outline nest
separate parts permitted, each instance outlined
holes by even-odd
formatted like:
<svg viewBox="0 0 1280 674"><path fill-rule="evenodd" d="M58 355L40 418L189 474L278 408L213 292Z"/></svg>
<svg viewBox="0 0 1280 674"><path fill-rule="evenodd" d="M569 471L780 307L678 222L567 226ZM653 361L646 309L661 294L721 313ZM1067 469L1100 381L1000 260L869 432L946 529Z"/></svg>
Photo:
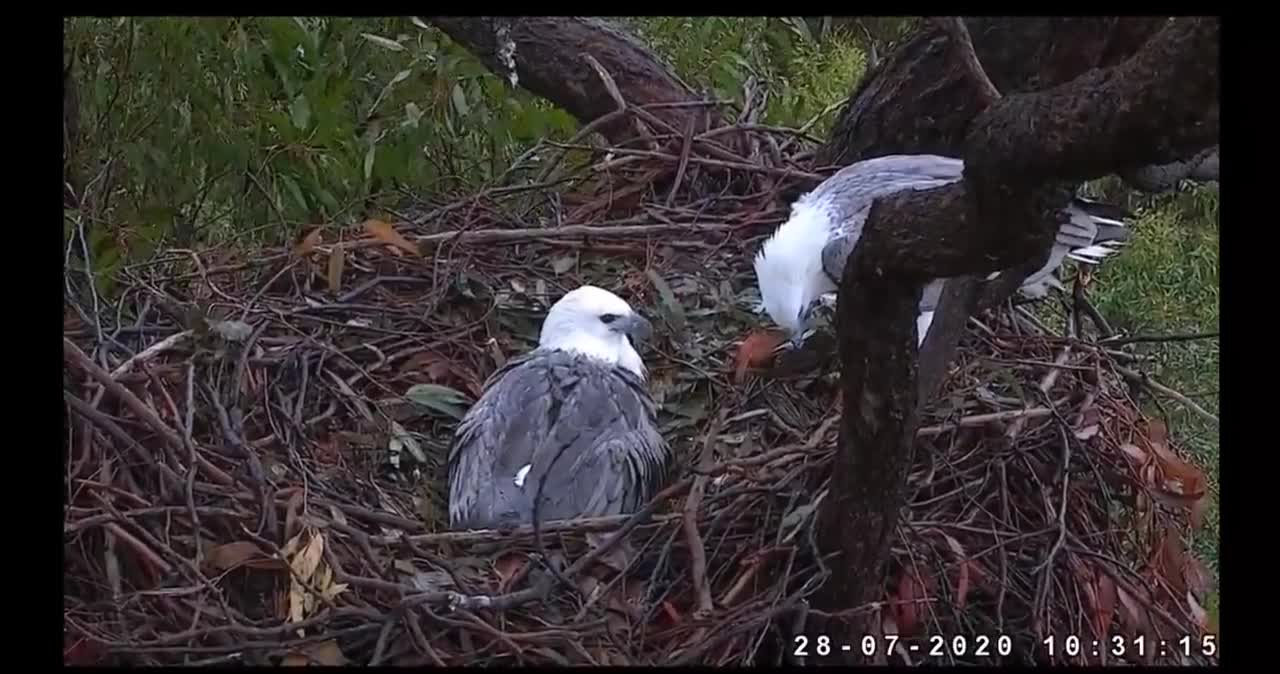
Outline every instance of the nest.
<svg viewBox="0 0 1280 674"><path fill-rule="evenodd" d="M643 108L620 111L645 124L635 142L612 148L547 143L521 159L502 186L432 202L411 202L391 216L341 228L307 231L285 251L174 251L120 273L115 302L94 307L77 275L68 274L64 393L69 415L64 534L66 662L124 664L749 664L823 661L824 645L807 627L823 615L815 596L831 572L832 557L819 554L815 528L837 444L839 394L831 371L735 374L734 353L746 331L761 325L750 262L760 239L785 217L787 198L822 177L805 170L804 133L755 125L749 109L735 126L692 137L666 127ZM1175 449L1163 425L1141 416L1130 396L1132 353L1087 337L1074 308L1046 318L1019 307L976 319L937 401L925 411L915 466L880 601L852 609L900 644L879 662L1085 663L1207 663L1204 599L1212 577L1183 545L1204 504L1204 477ZM534 343L541 314L563 291L586 281L613 289L658 319L658 338L646 355L666 435L680 458L679 475L643 511L632 516L542 523L537 530L447 531L443 466L452 427L491 371ZM1138 636L1171 644L1139 655Z"/></svg>

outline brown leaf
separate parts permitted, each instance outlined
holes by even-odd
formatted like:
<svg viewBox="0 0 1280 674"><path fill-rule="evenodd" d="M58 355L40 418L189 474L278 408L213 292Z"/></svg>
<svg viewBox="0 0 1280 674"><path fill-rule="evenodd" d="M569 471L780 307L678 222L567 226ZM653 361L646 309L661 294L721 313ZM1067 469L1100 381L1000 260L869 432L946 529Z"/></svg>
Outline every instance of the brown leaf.
<svg viewBox="0 0 1280 674"><path fill-rule="evenodd" d="M237 541L217 546L210 549L205 560L208 565L218 570L223 571L237 567L256 556L266 556L255 543L248 541Z"/></svg>
<svg viewBox="0 0 1280 674"><path fill-rule="evenodd" d="M735 381L741 381L748 368L755 368L768 363L773 359L775 348L784 342L784 338L780 332L773 330L753 331L740 345L735 360Z"/></svg>
<svg viewBox="0 0 1280 674"><path fill-rule="evenodd" d="M399 369L400 375L408 375L410 379L418 380L412 373L424 373L427 382L417 381L417 383L441 383L463 388L478 399L483 391L483 381L475 371L467 365L449 358L436 350L418 353L406 360Z"/></svg>
<svg viewBox="0 0 1280 674"><path fill-rule="evenodd" d="M1117 586L1117 594L1122 622L1128 628L1130 636L1144 635L1151 632L1151 623L1148 610L1143 605L1139 603L1139 599L1130 594L1124 587Z"/></svg>
<svg viewBox="0 0 1280 674"><path fill-rule="evenodd" d="M914 634L919 626L921 618L921 608L917 600L922 599L925 595L924 585L917 576L904 569L900 575L895 606L895 621L902 634L907 635Z"/></svg>
<svg viewBox="0 0 1280 674"><path fill-rule="evenodd" d="M1189 554L1185 556L1183 575L1187 589L1202 600L1210 594L1214 588L1213 575L1200 559L1193 555Z"/></svg>
<svg viewBox="0 0 1280 674"><path fill-rule="evenodd" d="M321 228L317 226L303 231L302 235L297 240L293 248L293 254L298 257L304 257L310 254L322 241Z"/></svg>
<svg viewBox="0 0 1280 674"><path fill-rule="evenodd" d="M1146 462L1148 456L1146 452L1136 445L1131 443L1121 445L1120 449L1136 463L1140 465Z"/></svg>
<svg viewBox="0 0 1280 674"><path fill-rule="evenodd" d="M682 620L682 615L670 601L664 600L661 603L662 611L662 615L666 617L668 625L673 626L680 624Z"/></svg>
<svg viewBox="0 0 1280 674"><path fill-rule="evenodd" d="M1190 613L1195 621L1202 631L1207 630L1210 621L1208 612L1203 608L1190 591L1187 591L1185 595Z"/></svg>
<svg viewBox="0 0 1280 674"><path fill-rule="evenodd" d="M961 543L953 537L943 532L938 532L947 544L949 549L956 560L958 577L955 592L955 605L959 608L963 609L966 603L971 581L970 576L970 569L971 563Z"/></svg>
<svg viewBox="0 0 1280 674"><path fill-rule="evenodd" d="M393 225L384 221L373 219L363 222L363 228L378 240L413 255L420 255L419 247L405 238L405 237L395 230Z"/></svg>
<svg viewBox="0 0 1280 674"><path fill-rule="evenodd" d="M292 652L281 661L281 666L345 666L348 661L336 641L331 639L323 642L308 644L300 649Z"/></svg>
<svg viewBox="0 0 1280 674"><path fill-rule="evenodd" d="M1178 532L1170 526L1166 526L1151 561L1151 566L1161 578L1173 588L1176 594L1182 594L1186 589L1184 578L1184 570L1186 562L1185 547Z"/></svg>
<svg viewBox="0 0 1280 674"><path fill-rule="evenodd" d="M341 244L336 244L330 254L328 265L328 274L327 278L330 290L334 292L340 291L343 271L345 262L345 247Z"/></svg>
<svg viewBox="0 0 1280 674"><path fill-rule="evenodd" d="M499 580L499 587L501 591L505 591L511 581L523 568L527 562L523 556L518 554L508 554L498 559L495 563L495 567Z"/></svg>
<svg viewBox="0 0 1280 674"><path fill-rule="evenodd" d="M1098 578L1095 590L1096 600L1094 620L1095 620L1095 634L1101 638L1109 633L1109 628L1115 613L1117 597L1117 591L1115 583L1104 570L1097 573Z"/></svg>

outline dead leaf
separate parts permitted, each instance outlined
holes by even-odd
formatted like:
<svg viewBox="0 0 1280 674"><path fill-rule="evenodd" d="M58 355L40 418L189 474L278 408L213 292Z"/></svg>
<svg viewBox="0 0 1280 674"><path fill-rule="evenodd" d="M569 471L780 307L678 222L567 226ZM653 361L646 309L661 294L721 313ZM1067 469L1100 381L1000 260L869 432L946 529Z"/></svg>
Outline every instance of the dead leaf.
<svg viewBox="0 0 1280 674"><path fill-rule="evenodd" d="M943 532L936 532L943 538L956 561L958 575L955 593L955 603L958 608L963 608L966 603L971 581L970 576L970 568L971 564L961 543L953 537Z"/></svg>
<svg viewBox="0 0 1280 674"><path fill-rule="evenodd" d="M1181 594L1187 589L1185 584L1184 571L1186 567L1186 558L1185 549L1180 534L1170 526L1166 526L1151 563L1152 568L1173 588L1176 594Z"/></svg>
<svg viewBox="0 0 1280 674"><path fill-rule="evenodd" d="M667 619L670 625L674 626L680 624L682 617L679 611L672 605L670 601L665 600L661 601L662 613Z"/></svg>
<svg viewBox="0 0 1280 674"><path fill-rule="evenodd" d="M1123 587L1117 586L1117 596L1119 600L1120 613L1123 624L1128 628L1130 636L1144 635L1151 632L1151 623L1147 609L1139 603L1139 599L1132 595Z"/></svg>
<svg viewBox="0 0 1280 674"><path fill-rule="evenodd" d="M914 634L920 623L920 605L917 601L925 596L925 586L917 576L904 569L900 575L894 612L895 616L895 621L902 634Z"/></svg>
<svg viewBox="0 0 1280 674"><path fill-rule="evenodd" d="M407 239L394 229L393 225L384 221L373 219L363 222L363 229L379 240L412 255L420 255L420 250L418 246Z"/></svg>
<svg viewBox="0 0 1280 674"><path fill-rule="evenodd" d="M1076 438L1082 441L1087 440L1097 435L1100 431L1100 426L1097 424L1092 424L1074 432Z"/></svg>
<svg viewBox="0 0 1280 674"><path fill-rule="evenodd" d="M1214 589L1215 584L1212 573L1198 557L1188 554L1185 561L1183 573L1187 588L1203 601Z"/></svg>
<svg viewBox="0 0 1280 674"><path fill-rule="evenodd" d="M1121 445L1120 449L1136 463L1140 465L1145 463L1147 459L1147 453L1136 445L1131 443Z"/></svg>
<svg viewBox="0 0 1280 674"><path fill-rule="evenodd" d="M501 591L505 591L512 579L522 570L526 563L525 559L522 555L514 554L508 554L498 559L495 563L495 567L499 580L499 587Z"/></svg>
<svg viewBox="0 0 1280 674"><path fill-rule="evenodd" d="M303 231L302 236L299 237L293 248L293 254L297 257L304 257L313 252L316 247L320 244L322 239L321 232L321 228L317 226Z"/></svg>
<svg viewBox="0 0 1280 674"><path fill-rule="evenodd" d="M786 340L780 332L772 329L752 332L740 345L735 358L735 372L734 377L736 381L741 381L748 368L756 368L766 364L774 358L774 350Z"/></svg>
<svg viewBox="0 0 1280 674"><path fill-rule="evenodd" d="M306 645L300 650L292 652L281 661L281 666L344 666L349 662L334 639Z"/></svg>
<svg viewBox="0 0 1280 674"><path fill-rule="evenodd" d="M314 607L315 597L303 586L303 581L311 581L321 562L324 546L324 536L317 531L309 530L309 539L305 547L295 554L289 562L295 576L291 578L289 622L301 622ZM296 548L298 544L289 541Z"/></svg>
<svg viewBox="0 0 1280 674"><path fill-rule="evenodd" d="M296 541L300 532L298 519L304 496L302 489L296 489L289 499L286 505L286 521L285 536L286 540L292 542ZM289 553L285 553L287 558Z"/></svg>
<svg viewBox="0 0 1280 674"><path fill-rule="evenodd" d="M327 276L329 287L332 292L336 292L340 291L345 259L345 247L341 244L336 244L330 254L328 265L328 276Z"/></svg>
<svg viewBox="0 0 1280 674"><path fill-rule="evenodd" d="M1207 629L1209 622L1209 614L1194 597L1191 591L1188 590L1185 595L1191 615L1202 631Z"/></svg>
<svg viewBox="0 0 1280 674"><path fill-rule="evenodd" d="M267 559L266 554L255 543L248 541L238 541L213 547L208 551L205 561L209 566L220 571L226 571L242 565L254 568L273 569L282 568L282 564L277 560Z"/></svg>
<svg viewBox="0 0 1280 674"><path fill-rule="evenodd" d="M483 381L470 366L452 359L437 351L432 350L419 353L406 360L399 368L400 374L416 381L415 373L423 373L427 382L459 385L477 399L483 394Z"/></svg>
<svg viewBox="0 0 1280 674"><path fill-rule="evenodd" d="M1115 613L1117 597L1117 591L1115 583L1107 573L1100 571L1097 575L1095 615L1094 615L1096 634L1101 638L1109 633L1109 628Z"/></svg>

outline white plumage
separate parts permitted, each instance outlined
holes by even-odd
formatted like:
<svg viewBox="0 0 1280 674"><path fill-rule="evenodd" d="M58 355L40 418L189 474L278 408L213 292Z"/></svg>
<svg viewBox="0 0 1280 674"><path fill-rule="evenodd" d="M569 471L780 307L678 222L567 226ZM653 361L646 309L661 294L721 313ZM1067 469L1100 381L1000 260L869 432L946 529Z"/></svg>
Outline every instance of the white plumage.
<svg viewBox="0 0 1280 674"><path fill-rule="evenodd" d="M927 190L962 180L963 160L935 155L890 155L856 163L842 169L793 204L790 217L765 243L755 258L755 269L763 304L770 317L790 334L792 345L799 345L810 328L811 311L818 301L832 302L847 259L859 239L871 206L876 198L904 190ZM1129 235L1124 219L1128 214L1116 207L1078 198L1063 211L1064 219L1045 265L1022 282L1020 292L1031 297L1043 297L1051 287L1062 287L1055 274L1066 258L1094 264L1116 251ZM945 279L940 279L924 287L917 324L921 344L927 334Z"/></svg>

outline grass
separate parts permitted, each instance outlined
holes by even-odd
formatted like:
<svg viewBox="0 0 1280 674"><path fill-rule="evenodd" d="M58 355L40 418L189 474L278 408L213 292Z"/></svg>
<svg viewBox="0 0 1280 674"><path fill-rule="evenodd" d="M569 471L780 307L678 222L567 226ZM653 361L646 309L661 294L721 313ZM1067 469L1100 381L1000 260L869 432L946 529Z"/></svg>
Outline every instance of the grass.
<svg viewBox="0 0 1280 674"><path fill-rule="evenodd" d="M1148 205L1141 209L1134 239L1124 252L1100 267L1094 297L1099 309L1117 329L1143 335L1164 335L1215 332L1219 331L1219 251L1218 192L1216 187L1200 187L1187 192L1148 200ZM1138 351L1155 358L1155 368L1146 368L1157 380L1187 396L1213 414L1219 414L1219 340L1204 340L1143 344ZM1217 575L1219 556L1219 430L1216 425L1173 401L1163 401L1173 439L1192 454L1208 475L1211 495L1204 528L1192 536L1193 547ZM1206 608L1216 617L1218 597L1215 591ZM1147 403L1147 414L1161 414L1153 403Z"/></svg>

